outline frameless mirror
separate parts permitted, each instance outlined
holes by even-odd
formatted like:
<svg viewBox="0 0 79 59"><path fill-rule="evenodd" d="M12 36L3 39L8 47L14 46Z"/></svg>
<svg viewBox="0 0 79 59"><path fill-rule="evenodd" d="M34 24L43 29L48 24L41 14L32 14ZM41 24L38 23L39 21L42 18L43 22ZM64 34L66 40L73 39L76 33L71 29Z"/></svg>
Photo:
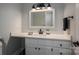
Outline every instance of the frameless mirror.
<svg viewBox="0 0 79 59"><path fill-rule="evenodd" d="M55 11L54 10L48 11L41 11L37 10L39 11L30 11L29 14L29 22L30 28L54 28L55 22Z"/></svg>

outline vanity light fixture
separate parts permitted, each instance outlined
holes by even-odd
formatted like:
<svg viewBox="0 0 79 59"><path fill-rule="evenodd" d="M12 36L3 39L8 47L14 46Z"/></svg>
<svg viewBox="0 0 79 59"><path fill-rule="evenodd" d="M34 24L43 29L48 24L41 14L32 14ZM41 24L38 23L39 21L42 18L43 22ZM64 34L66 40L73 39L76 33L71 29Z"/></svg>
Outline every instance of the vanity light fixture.
<svg viewBox="0 0 79 59"><path fill-rule="evenodd" d="M52 9L50 4L48 2L47 9L50 10Z"/></svg>
<svg viewBox="0 0 79 59"><path fill-rule="evenodd" d="M42 6L39 4L38 3L36 8L37 10L42 9L40 7Z"/></svg>
<svg viewBox="0 0 79 59"><path fill-rule="evenodd" d="M43 9L48 10L52 10L52 8L50 4L51 3L35 3L34 5L33 3L32 10L45 10Z"/></svg>
<svg viewBox="0 0 79 59"><path fill-rule="evenodd" d="M41 9L45 9L45 4L43 3L41 3Z"/></svg>
<svg viewBox="0 0 79 59"><path fill-rule="evenodd" d="M32 9L33 10L35 10L35 4L33 4Z"/></svg>

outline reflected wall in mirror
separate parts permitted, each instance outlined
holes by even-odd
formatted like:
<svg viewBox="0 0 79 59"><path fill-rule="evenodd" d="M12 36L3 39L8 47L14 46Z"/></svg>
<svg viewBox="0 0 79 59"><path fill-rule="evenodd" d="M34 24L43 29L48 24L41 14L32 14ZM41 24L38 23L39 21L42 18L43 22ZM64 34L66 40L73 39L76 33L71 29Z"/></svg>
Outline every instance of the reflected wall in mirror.
<svg viewBox="0 0 79 59"><path fill-rule="evenodd" d="M31 26L45 26L45 12L34 12L32 13L31 14Z"/></svg>
<svg viewBox="0 0 79 59"><path fill-rule="evenodd" d="M31 10L29 13L29 24L30 28L54 28L55 24L55 13L54 8L53 10L47 11L39 11L41 10L33 11Z"/></svg>

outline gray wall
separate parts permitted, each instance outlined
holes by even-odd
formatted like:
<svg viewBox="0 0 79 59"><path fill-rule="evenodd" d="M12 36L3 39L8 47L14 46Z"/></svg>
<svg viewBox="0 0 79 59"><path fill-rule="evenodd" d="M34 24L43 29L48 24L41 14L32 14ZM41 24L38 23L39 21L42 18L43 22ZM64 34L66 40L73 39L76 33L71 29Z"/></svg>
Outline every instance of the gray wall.
<svg viewBox="0 0 79 59"><path fill-rule="evenodd" d="M8 40L9 36L9 33L12 32L21 32L21 16L22 18L21 11L22 11L21 8L22 4L14 4L10 3L12 4L0 4L0 35L4 40L6 43L7 43L9 39Z"/></svg>
<svg viewBox="0 0 79 59"><path fill-rule="evenodd" d="M76 28L75 26L76 31L75 29L76 33L76 40L78 40L79 42L79 4L76 4L76 12L75 10L76 14L75 12L76 17L75 15L76 19L75 17L76 23Z"/></svg>
<svg viewBox="0 0 79 59"><path fill-rule="evenodd" d="M63 20L62 22L64 15L64 6L66 5L62 4L51 4L52 7L55 8L55 28L53 29L49 29L54 33L63 33L62 29L63 27ZM22 32L33 31L34 32L38 32L39 29L30 29L29 27L29 23L28 25L29 21L29 12L32 8L33 3L32 5L31 3L29 4L24 4L24 6L22 14Z"/></svg>
<svg viewBox="0 0 79 59"><path fill-rule="evenodd" d="M76 40L76 30L75 32L76 27L75 14L76 6L75 8L76 4L72 3L67 4L69 3L65 4L64 15L64 17L73 16L75 17L72 19L70 19L70 34L72 35L72 39L73 41Z"/></svg>

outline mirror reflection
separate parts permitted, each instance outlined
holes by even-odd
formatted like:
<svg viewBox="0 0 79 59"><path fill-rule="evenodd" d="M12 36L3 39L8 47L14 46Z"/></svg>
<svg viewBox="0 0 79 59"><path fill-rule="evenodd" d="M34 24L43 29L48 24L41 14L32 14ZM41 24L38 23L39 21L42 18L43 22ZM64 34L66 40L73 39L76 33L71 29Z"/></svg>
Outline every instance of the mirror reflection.
<svg viewBox="0 0 79 59"><path fill-rule="evenodd" d="M32 16L31 21L31 25L34 26L45 26L45 12L34 12L32 13L31 14L31 18Z"/></svg>

